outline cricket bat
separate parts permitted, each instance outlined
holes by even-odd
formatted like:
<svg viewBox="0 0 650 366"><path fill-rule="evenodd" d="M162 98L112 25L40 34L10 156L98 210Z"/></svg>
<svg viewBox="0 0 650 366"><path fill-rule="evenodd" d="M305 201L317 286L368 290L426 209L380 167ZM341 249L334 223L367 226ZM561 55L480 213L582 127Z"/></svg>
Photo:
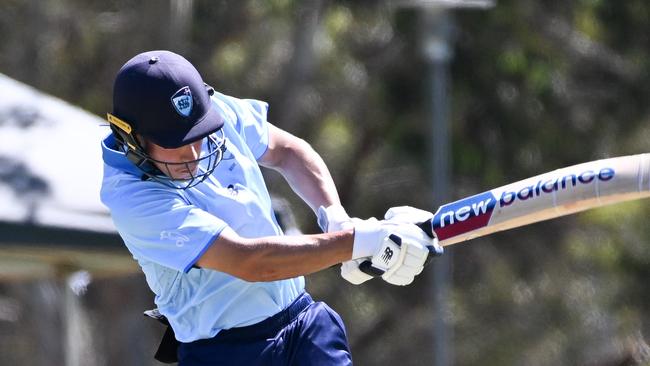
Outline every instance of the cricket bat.
<svg viewBox="0 0 650 366"><path fill-rule="evenodd" d="M510 184L440 206L431 220L418 225L430 235L435 235L442 247L494 233L594 208L626 201L650 197L650 154L639 154L594 161L559 169Z"/></svg>

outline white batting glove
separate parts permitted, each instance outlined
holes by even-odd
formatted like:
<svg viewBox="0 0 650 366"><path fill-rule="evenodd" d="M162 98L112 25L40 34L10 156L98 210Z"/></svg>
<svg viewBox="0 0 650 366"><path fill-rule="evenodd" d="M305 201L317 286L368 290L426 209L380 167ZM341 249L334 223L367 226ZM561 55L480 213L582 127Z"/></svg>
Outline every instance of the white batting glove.
<svg viewBox="0 0 650 366"><path fill-rule="evenodd" d="M368 220L350 219L344 209L339 205L326 208L320 207L318 211L318 223L322 230L330 232L347 229L354 225L355 235L352 260L342 263L341 270L341 276L352 284L358 285L379 276L389 283L396 285L407 285L413 282L415 276L422 272L423 267L428 258L442 254L442 248L437 244L437 240L430 237L418 227L411 224L424 222L430 219L433 215L429 212L406 206L396 207L389 209L385 216L388 221L378 221L373 218Z"/></svg>
<svg viewBox="0 0 650 366"><path fill-rule="evenodd" d="M430 257L442 254L442 247L439 246L436 238L431 238L420 228L412 224L399 224L391 229L392 234L384 241L384 251L382 254L383 263L377 260L376 256L372 258L373 267L379 267L383 264L388 265L382 277L385 281L394 285L399 285L404 286L412 283L415 277L421 273L427 261ZM397 254L394 250L395 245L399 248L399 254L394 263L385 260L390 253Z"/></svg>
<svg viewBox="0 0 650 366"><path fill-rule="evenodd" d="M367 257L359 264L358 268L361 272L374 277L381 276L386 282L396 285L407 285L413 282L415 276L421 273L428 258L442 254L442 249L438 244L437 239L429 237L424 231L414 224L385 221L366 220L355 222L355 235L353 253L353 259ZM371 251L373 255L368 255Z"/></svg>
<svg viewBox="0 0 650 366"><path fill-rule="evenodd" d="M318 226L325 232L333 232L348 229L354 227L353 220L348 215L345 210L341 205L332 205L326 208L321 205L318 210ZM341 266L341 276L350 283L357 285L361 284L373 278L373 276L366 274L359 269L359 265L367 258L345 261ZM362 220L356 219L354 221L360 221Z"/></svg>
<svg viewBox="0 0 650 366"><path fill-rule="evenodd" d="M319 226L324 233L334 232L349 229L353 227L352 221L342 205L331 205L326 208L322 206L318 207L317 218L317 222Z"/></svg>
<svg viewBox="0 0 650 366"><path fill-rule="evenodd" d="M357 259L346 261L341 264L341 277L351 283L355 285L359 285L375 277L363 272L360 268L360 266L363 262L368 260L366 257L361 259Z"/></svg>
<svg viewBox="0 0 650 366"><path fill-rule="evenodd" d="M391 221L396 222L406 223L417 224L430 220L434 215L430 212L426 211L409 206L397 206L389 209L385 214L384 218Z"/></svg>
<svg viewBox="0 0 650 366"><path fill-rule="evenodd" d="M397 206L389 209L385 214L385 219L389 221L395 222L415 224L427 234L431 238L435 237L431 223L431 221L434 215L430 212L409 206ZM444 250L438 243L437 239L433 247L433 251L425 263L425 266L435 257L443 254Z"/></svg>

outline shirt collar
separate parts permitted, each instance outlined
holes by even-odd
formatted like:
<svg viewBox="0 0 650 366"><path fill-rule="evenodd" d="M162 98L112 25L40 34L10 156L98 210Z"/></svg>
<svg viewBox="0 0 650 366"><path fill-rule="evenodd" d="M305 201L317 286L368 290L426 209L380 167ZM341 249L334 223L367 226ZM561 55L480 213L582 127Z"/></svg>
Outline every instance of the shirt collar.
<svg viewBox="0 0 650 366"><path fill-rule="evenodd" d="M102 156L104 163L112 167L117 169L134 175L141 176L143 172L132 163L128 160L125 153L116 149L116 143L114 135L111 132L102 142Z"/></svg>

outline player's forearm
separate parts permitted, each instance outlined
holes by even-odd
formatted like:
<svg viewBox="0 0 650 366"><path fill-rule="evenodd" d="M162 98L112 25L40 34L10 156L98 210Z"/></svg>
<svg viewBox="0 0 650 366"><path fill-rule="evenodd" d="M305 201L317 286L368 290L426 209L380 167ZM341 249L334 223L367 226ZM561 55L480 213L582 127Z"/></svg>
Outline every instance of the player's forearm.
<svg viewBox="0 0 650 366"><path fill-rule="evenodd" d="M231 231L222 234L196 263L201 267L209 268L225 272L251 282L261 282L279 280L313 273L350 259L352 255L352 248L355 234L351 230L334 233L313 235L289 236L273 236L249 239L239 237Z"/></svg>
<svg viewBox="0 0 650 366"><path fill-rule="evenodd" d="M271 237L252 240L249 244L253 249L248 268L256 281L270 281L289 278L313 273L350 259L352 254L353 235L351 230L347 232L341 232L333 234L326 234L295 236Z"/></svg>
<svg viewBox="0 0 650 366"><path fill-rule="evenodd" d="M281 173L295 192L316 212L319 206L327 206L340 203L337 191L330 173L322 158L307 142L269 124L269 144L266 154L259 160L260 164L276 170Z"/></svg>
<svg viewBox="0 0 650 366"><path fill-rule="evenodd" d="M332 177L325 163L318 153L308 144L304 143L294 147L281 163L276 169L280 172L287 181L295 193L297 194L316 212L319 206L328 206L334 204L340 204L339 197Z"/></svg>

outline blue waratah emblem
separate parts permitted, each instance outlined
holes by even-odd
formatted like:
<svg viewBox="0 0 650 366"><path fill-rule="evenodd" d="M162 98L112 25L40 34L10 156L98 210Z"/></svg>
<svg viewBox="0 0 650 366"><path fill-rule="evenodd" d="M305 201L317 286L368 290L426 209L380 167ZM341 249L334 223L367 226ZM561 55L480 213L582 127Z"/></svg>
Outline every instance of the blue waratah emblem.
<svg viewBox="0 0 650 366"><path fill-rule="evenodd" d="M185 86L177 91L171 98L172 104L177 112L184 117L188 117L191 113L193 105L193 101L192 94L190 90L189 86Z"/></svg>

